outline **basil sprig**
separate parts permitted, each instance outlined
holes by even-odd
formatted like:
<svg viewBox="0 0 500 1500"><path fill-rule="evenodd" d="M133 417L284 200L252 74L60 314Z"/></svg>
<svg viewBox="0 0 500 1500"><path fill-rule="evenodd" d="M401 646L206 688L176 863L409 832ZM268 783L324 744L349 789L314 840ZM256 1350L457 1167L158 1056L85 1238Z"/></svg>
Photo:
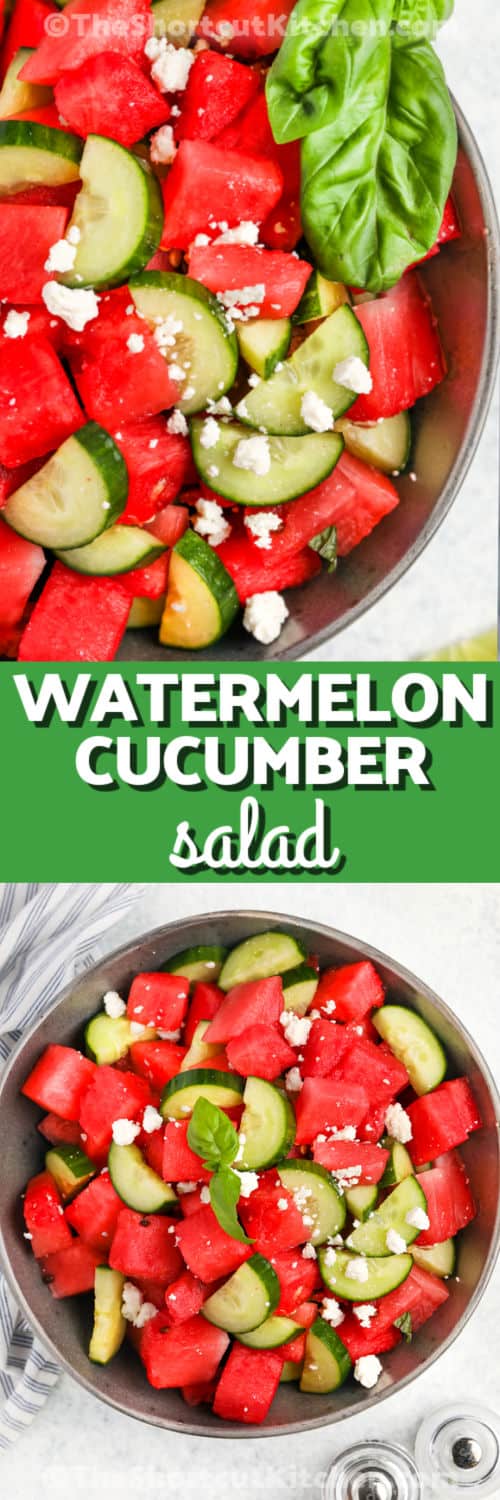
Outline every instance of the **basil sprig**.
<svg viewBox="0 0 500 1500"><path fill-rule="evenodd" d="M246 1235L238 1219L236 1209L240 1195L241 1185L237 1172L231 1170L231 1164L236 1158L239 1147L238 1135L232 1123L222 1111L208 1100L202 1097L197 1100L188 1127L187 1138L190 1149L202 1158L204 1167L213 1173L209 1186L211 1207L220 1225L228 1235L246 1245L252 1242Z"/></svg>

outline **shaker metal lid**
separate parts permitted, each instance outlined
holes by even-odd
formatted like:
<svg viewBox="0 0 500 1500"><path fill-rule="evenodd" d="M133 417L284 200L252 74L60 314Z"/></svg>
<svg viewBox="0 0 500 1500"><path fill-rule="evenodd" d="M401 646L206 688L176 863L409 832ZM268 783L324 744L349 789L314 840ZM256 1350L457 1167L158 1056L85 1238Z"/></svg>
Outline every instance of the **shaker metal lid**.
<svg viewBox="0 0 500 1500"><path fill-rule="evenodd" d="M467 1495L482 1497L498 1494L500 1487L500 1419L497 1414L474 1403L456 1402L431 1414L420 1427L416 1441L415 1453L417 1465L422 1476L424 1497L439 1495L440 1500L466 1500Z"/></svg>
<svg viewBox="0 0 500 1500"><path fill-rule="evenodd" d="M399 1446L376 1440L357 1444L340 1455L335 1461L325 1477L322 1500L421 1500L421 1489L418 1471L410 1455Z"/></svg>

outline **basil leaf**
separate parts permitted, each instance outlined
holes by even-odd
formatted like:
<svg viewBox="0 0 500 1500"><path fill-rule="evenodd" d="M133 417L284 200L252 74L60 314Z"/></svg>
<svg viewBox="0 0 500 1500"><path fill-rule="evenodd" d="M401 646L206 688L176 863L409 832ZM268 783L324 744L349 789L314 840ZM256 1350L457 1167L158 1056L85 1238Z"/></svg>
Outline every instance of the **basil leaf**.
<svg viewBox="0 0 500 1500"><path fill-rule="evenodd" d="M196 1102L188 1127L187 1138L190 1148L203 1159L203 1163L206 1168L215 1170L220 1167L228 1166L234 1159L238 1152L239 1142L237 1133L232 1123L222 1111L207 1099L201 1097Z"/></svg>
<svg viewBox="0 0 500 1500"><path fill-rule="evenodd" d="M211 1207L220 1225L227 1234L244 1244L254 1243L246 1235L237 1218L236 1208L240 1195L240 1181L238 1175L227 1167L221 1167L211 1179L209 1187Z"/></svg>
<svg viewBox="0 0 500 1500"><path fill-rule="evenodd" d="M309 546L318 553L320 557L328 563L328 573L334 572L337 564L337 534L335 526L329 526L316 536L309 541Z"/></svg>
<svg viewBox="0 0 500 1500"><path fill-rule="evenodd" d="M406 1343L410 1343L412 1341L413 1333L413 1328L411 1314L407 1312L394 1320L394 1326L400 1330Z"/></svg>
<svg viewBox="0 0 500 1500"><path fill-rule="evenodd" d="M454 6L454 0L396 0L394 19L396 29L409 40L415 40L421 37L431 39L436 33L440 26L448 20L453 12Z"/></svg>
<svg viewBox="0 0 500 1500"><path fill-rule="evenodd" d="M298 0L289 20L284 40L269 72L266 82L266 96L270 121L276 141L281 144L296 139L316 130L333 118L337 95L335 67L335 48L327 45L340 15L351 4L351 0ZM394 0L390 0L391 13Z"/></svg>
<svg viewBox="0 0 500 1500"><path fill-rule="evenodd" d="M345 90L344 103L332 124L314 132L302 144L302 217L305 233L319 269L329 278L377 292L391 287L411 264L425 255L437 238L455 166L457 143L456 123L441 64L428 42L406 43L395 35L378 43L371 54L353 56L353 91Z"/></svg>

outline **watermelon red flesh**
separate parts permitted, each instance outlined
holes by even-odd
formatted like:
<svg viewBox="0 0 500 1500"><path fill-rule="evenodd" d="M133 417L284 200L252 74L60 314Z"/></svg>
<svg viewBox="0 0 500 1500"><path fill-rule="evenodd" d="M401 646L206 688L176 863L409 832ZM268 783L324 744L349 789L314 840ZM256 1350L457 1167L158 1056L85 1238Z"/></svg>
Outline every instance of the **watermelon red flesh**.
<svg viewBox="0 0 500 1500"><path fill-rule="evenodd" d="M206 1283L228 1276L251 1255L253 1247L236 1241L224 1231L218 1222L210 1206L206 1205L185 1219L177 1228L177 1239L180 1250L188 1269Z"/></svg>
<svg viewBox="0 0 500 1500"><path fill-rule="evenodd" d="M44 1138L54 1145L66 1144L81 1146L81 1134L79 1124L75 1122L70 1122L62 1119L53 1112L49 1112L38 1124L37 1128Z"/></svg>
<svg viewBox="0 0 500 1500"><path fill-rule="evenodd" d="M43 459L36 459L15 469L8 468L0 463L0 510L2 509L10 495L17 489L29 478L38 471L42 464ZM12 534L9 529L9 536Z"/></svg>
<svg viewBox="0 0 500 1500"><path fill-rule="evenodd" d="M107 1251L112 1241L115 1232L119 1214L124 1206L113 1186L106 1168L99 1175L91 1181L65 1209L65 1217L67 1221L85 1243L97 1251Z"/></svg>
<svg viewBox="0 0 500 1500"><path fill-rule="evenodd" d="M191 68L186 88L182 95L181 114L175 121L175 134L177 139L213 139L245 109L259 89L259 74L216 51L208 50L197 55Z"/></svg>
<svg viewBox="0 0 500 1500"><path fill-rule="evenodd" d="M142 1293L144 1300L153 1303L158 1310L164 1312L166 1289L164 1283L146 1278L135 1278L135 1284Z"/></svg>
<svg viewBox="0 0 500 1500"><path fill-rule="evenodd" d="M299 1305L308 1300L319 1284L319 1274L316 1260L303 1259L301 1254L294 1249L271 1254L269 1258L280 1281L280 1300L276 1310L276 1314L291 1315Z"/></svg>
<svg viewBox="0 0 500 1500"><path fill-rule="evenodd" d="M152 1025L162 1030L175 1031L181 1027L186 1013L190 986L188 979L167 973L152 973L140 973L134 978L130 991L127 1004L127 1015L131 1022L136 1022L142 1025Z"/></svg>
<svg viewBox="0 0 500 1500"><path fill-rule="evenodd" d="M272 249L290 252L294 250L302 236L302 227L299 192L297 188L294 192L285 192L261 226L261 238L264 244Z"/></svg>
<svg viewBox="0 0 500 1500"><path fill-rule="evenodd" d="M188 1193L184 1193L181 1197L181 1210L183 1218L188 1218L199 1212L204 1205L201 1196L202 1184Z"/></svg>
<svg viewBox="0 0 500 1500"><path fill-rule="evenodd" d="M170 105L145 74L143 68L132 58L110 50L89 58L78 68L62 74L55 86L56 106L69 128L85 138L90 133L112 138L127 149L170 118Z"/></svg>
<svg viewBox="0 0 500 1500"><path fill-rule="evenodd" d="M30 1099L44 1110L51 1111L69 1121L78 1121L83 1097L96 1073L95 1064L73 1048L52 1044L47 1047L22 1086L22 1092Z"/></svg>
<svg viewBox="0 0 500 1500"><path fill-rule="evenodd" d="M291 316L299 303L312 270L310 263L281 252L237 245L215 245L193 247L189 257L189 274L216 294L252 287L263 289L263 296L256 295L255 299L260 318L275 319Z"/></svg>
<svg viewBox="0 0 500 1500"><path fill-rule="evenodd" d="M430 1094L415 1101L408 1109L412 1127L412 1139L408 1145L414 1166L422 1166L466 1141L470 1133L481 1127L482 1121L475 1099L466 1077L444 1083Z"/></svg>
<svg viewBox="0 0 500 1500"><path fill-rule="evenodd" d="M296 1145L312 1144L318 1134L327 1132L332 1128L341 1129L348 1125L355 1126L360 1124L367 1112L369 1101L365 1088L360 1085L347 1084L339 1080L316 1078L305 1080L295 1106L297 1123L296 1138Z"/></svg>
<svg viewBox="0 0 500 1500"><path fill-rule="evenodd" d="M452 195L450 194L445 205L442 223L437 239L434 245L427 254L416 265L422 264L427 260L434 257L441 249L445 244L461 237L462 231L458 212Z"/></svg>
<svg viewBox="0 0 500 1500"><path fill-rule="evenodd" d="M92 1249L82 1241L76 1239L66 1247L44 1257L42 1265L43 1280L48 1284L53 1297L59 1299L92 1291L94 1287L95 1273L96 1266L104 1262L104 1254Z"/></svg>
<svg viewBox="0 0 500 1500"><path fill-rule="evenodd" d="M18 654L20 660L36 661L105 661L114 659L127 624L130 608L130 594L119 581L79 575L57 562L53 568L22 637Z"/></svg>
<svg viewBox="0 0 500 1500"><path fill-rule="evenodd" d="M164 1135L162 1175L168 1183L182 1182L208 1182L211 1174L203 1167L201 1158L191 1150L188 1143L187 1136L189 1125L188 1121L167 1120Z"/></svg>
<svg viewBox="0 0 500 1500"><path fill-rule="evenodd" d="M132 305L128 288L120 288L101 297L98 317L88 324L83 333L69 334L67 341L71 369L82 401L89 416L112 431L123 422L130 423L174 406L178 398L178 388L170 376L167 362L159 350L147 325L134 311L130 314L125 310ZM143 346L137 353L130 349L129 341L132 334L142 338Z"/></svg>
<svg viewBox="0 0 500 1500"><path fill-rule="evenodd" d="M337 534L337 551L340 556L345 555L363 540L383 518L399 504L398 493L391 481L374 469L344 452L341 458L330 476L317 487L285 505L274 507L274 511L282 520L282 529L273 534L270 552L257 551L252 542L251 554L265 566L278 570L281 557L287 559L328 526L335 525ZM245 512L245 516L255 515L255 506ZM231 541L224 545L230 557Z"/></svg>
<svg viewBox="0 0 500 1500"><path fill-rule="evenodd" d="M353 1363L364 1357L387 1352L401 1342L402 1334L398 1329L390 1325L380 1326L376 1318L372 1320L369 1328L363 1328L353 1313L348 1312L342 1324L335 1330L348 1352Z"/></svg>
<svg viewBox="0 0 500 1500"><path fill-rule="evenodd" d="M83 424L84 418L68 378L53 348L47 340L21 339L13 340L1 339L0 344L0 461L7 466L15 467L52 451Z"/></svg>
<svg viewBox="0 0 500 1500"><path fill-rule="evenodd" d="M148 1164L158 1176L162 1176L163 1154L163 1128L148 1134L144 1130L136 1140Z"/></svg>
<svg viewBox="0 0 500 1500"><path fill-rule="evenodd" d="M258 592L279 591L305 583L321 572L321 559L309 547L295 553L291 550L275 553L274 543L269 553L258 549L246 535L242 537L234 526L232 537L215 549L232 578L241 604Z"/></svg>
<svg viewBox="0 0 500 1500"><path fill-rule="evenodd" d="M372 1009L377 1008L383 1004L385 996L384 985L371 961L362 962L325 971L321 976L314 1000L315 1008L321 1010L328 1015L335 1015L335 1019L348 1022L362 1020Z"/></svg>
<svg viewBox="0 0 500 1500"><path fill-rule="evenodd" d="M191 1043L196 1029L200 1022L206 1020L212 1020L216 1014L224 998L224 993L216 985L200 981L195 984L184 1027L184 1041L188 1047Z"/></svg>
<svg viewBox="0 0 500 1500"><path fill-rule="evenodd" d="M178 540L183 536L189 525L189 512L184 506L173 504L167 504L155 517L153 521L147 523L147 529L160 541L168 547L173 548ZM168 475L165 482L168 483Z"/></svg>
<svg viewBox="0 0 500 1500"><path fill-rule="evenodd" d="M182 1397L189 1406L194 1407L204 1404L211 1405L215 1394L216 1386L216 1379L209 1381L201 1381L189 1384L182 1387Z"/></svg>
<svg viewBox="0 0 500 1500"><path fill-rule="evenodd" d="M57 36L45 34L36 52L25 63L20 76L24 80L36 83L55 84L60 76L68 70L75 71L89 58L102 52L104 37L108 45L108 50L125 55L141 63L145 41L153 29L150 7L146 0L72 0L65 8L66 29Z"/></svg>
<svg viewBox="0 0 500 1500"><path fill-rule="evenodd" d="M281 170L274 162L225 150L213 143L201 141L183 141L163 185L165 215L161 248L187 249L199 232L211 232L222 221L233 227L246 220L260 224L281 196L283 181ZM196 193L192 191L196 181Z"/></svg>
<svg viewBox="0 0 500 1500"><path fill-rule="evenodd" d="M356 1182L352 1181L352 1186L378 1183L383 1175L390 1152L376 1145L365 1142L342 1141L334 1138L326 1141L315 1141L313 1147L313 1159L334 1173L341 1173L359 1166L360 1171Z"/></svg>
<svg viewBox="0 0 500 1500"><path fill-rule="evenodd" d="M247 1200L241 1200L239 1206L239 1216L247 1234L254 1242L254 1247L267 1257L269 1253L277 1254L303 1244L311 1238L311 1226L305 1225L302 1215L296 1205L292 1194L280 1185L276 1187L272 1187L260 1185ZM278 1207L286 1203L288 1207Z"/></svg>
<svg viewBox="0 0 500 1500"><path fill-rule="evenodd" d="M296 1063L296 1055L277 1027L257 1024L249 1027L241 1034L230 1040L227 1046L227 1056L230 1068L243 1075L251 1075L272 1081Z"/></svg>
<svg viewBox="0 0 500 1500"><path fill-rule="evenodd" d="M195 1276L186 1269L168 1288L165 1294L166 1317L168 1324L172 1327L184 1322L189 1318L194 1317L199 1312L208 1293L207 1287Z"/></svg>
<svg viewBox="0 0 500 1500"><path fill-rule="evenodd" d="M249 1026L263 1024L272 1025L277 1023L284 1006L282 984L279 976L267 979L247 982L234 987L225 997L205 1034L204 1041L211 1043L223 1043L245 1032Z"/></svg>
<svg viewBox="0 0 500 1500"><path fill-rule="evenodd" d="M412 1315L412 1323L414 1332L421 1327L449 1297L449 1291L443 1279L433 1275L419 1267L415 1266L411 1274L416 1284L420 1289L420 1299L414 1307Z"/></svg>
<svg viewBox="0 0 500 1500"><path fill-rule="evenodd" d="M234 55L244 58L266 56L278 50L284 37L287 21L293 7L293 0L284 0L283 4L278 5L276 0L255 0L250 9L247 0L209 0L197 29L198 36L228 50Z"/></svg>
<svg viewBox="0 0 500 1500"><path fill-rule="evenodd" d="M26 1230L35 1258L41 1258L54 1251L59 1251L71 1242L71 1235L64 1217L61 1197L53 1178L48 1171L44 1171L30 1180L27 1186L23 1203L23 1210Z"/></svg>
<svg viewBox="0 0 500 1500"><path fill-rule="evenodd" d="M371 1108L380 1106L384 1103L389 1104L399 1092L408 1086L409 1080L407 1070L389 1051L363 1038L355 1038L348 1046L338 1065L335 1075L350 1083L362 1082L366 1090Z"/></svg>
<svg viewBox="0 0 500 1500"><path fill-rule="evenodd" d="M148 1081L153 1089L161 1091L165 1086L179 1071L185 1055L186 1048L175 1043L161 1040L159 1041L134 1042L130 1049L129 1059L131 1068Z"/></svg>
<svg viewBox="0 0 500 1500"><path fill-rule="evenodd" d="M210 1324L201 1316L195 1316L175 1328L170 1328L165 1313L160 1313L148 1323L142 1333L140 1344L140 1354L146 1369L147 1378L152 1386L159 1389L165 1389L211 1381L229 1345L229 1335Z"/></svg>
<svg viewBox="0 0 500 1500"><path fill-rule="evenodd" d="M279 1347L282 1354L282 1358L289 1362L301 1364L305 1356L306 1346L306 1332L297 1336L292 1340L288 1341L285 1345ZM313 1320L317 1316L318 1308L314 1306Z"/></svg>
<svg viewBox="0 0 500 1500"><path fill-rule="evenodd" d="M349 1042L347 1028L332 1020L320 1018L313 1020L303 1055L303 1060L300 1067L302 1077L325 1077L337 1071ZM316 996L314 1003L316 1009Z"/></svg>
<svg viewBox="0 0 500 1500"><path fill-rule="evenodd" d="M65 325L62 320L51 316L44 304L40 303L26 305L18 301L11 307L5 309L6 316L9 310L13 310L19 313L28 312L28 324L25 338L38 340L41 338L49 342L57 350L63 344ZM17 475L16 485L24 481L24 471L20 479ZM37 461L33 461L32 472L35 465ZM63 207L63 211L67 214L67 209ZM16 205L18 201L18 195L16 195ZM0 218L2 205L0 205ZM4 331L2 326L2 336ZM30 477L27 472L26 477Z"/></svg>
<svg viewBox="0 0 500 1500"><path fill-rule="evenodd" d="M372 1105L358 1128L358 1133L360 1141L366 1141L372 1144L380 1141L381 1137L387 1133L385 1122L387 1107L386 1101L380 1105Z"/></svg>
<svg viewBox="0 0 500 1500"><path fill-rule="evenodd" d="M18 0L13 10L4 41L0 59L0 77L4 77L10 63L20 48L36 48L46 34L46 26L47 18L57 12L57 6L50 4L46 4L41 0Z"/></svg>
<svg viewBox="0 0 500 1500"><path fill-rule="evenodd" d="M226 1420L254 1424L262 1422L269 1411L281 1377L284 1354L279 1351L256 1351L234 1343L217 1386L213 1406L214 1414Z"/></svg>
<svg viewBox="0 0 500 1500"><path fill-rule="evenodd" d="M6 640L15 626L19 625L31 594L45 567L45 558L42 548L17 535L9 526L0 520L0 653L2 648L1 642Z"/></svg>
<svg viewBox="0 0 500 1500"><path fill-rule="evenodd" d="M160 1215L148 1218L128 1208L121 1208L109 1255L109 1265L129 1277L141 1277L165 1283L172 1282L182 1271L182 1260L176 1245L176 1221Z"/></svg>
<svg viewBox="0 0 500 1500"><path fill-rule="evenodd" d="M425 396L446 376L446 365L437 327L430 303L415 272L408 272L389 293L357 307L356 314L363 328L369 345L370 368L373 384L370 394L360 395L348 413L354 422L375 422L378 418L391 416L414 405L417 400Z"/></svg>
<svg viewBox="0 0 500 1500"><path fill-rule="evenodd" d="M453 1238L473 1220L477 1211L464 1164L455 1152L451 1152L430 1170L416 1177L426 1197L427 1213L430 1221L429 1228L419 1234L417 1244L422 1245L432 1245Z"/></svg>
<svg viewBox="0 0 500 1500"><path fill-rule="evenodd" d="M115 1120L125 1118L139 1120L142 1116L145 1108L151 1101L151 1090L144 1079L129 1071L120 1071L109 1065L102 1065L98 1067L80 1105L80 1122L82 1130L87 1136L88 1143L87 1148L89 1155L98 1157L108 1151L112 1137L112 1125Z"/></svg>
<svg viewBox="0 0 500 1500"><path fill-rule="evenodd" d="M135 422L124 424L112 435L126 462L129 482L126 507L121 516L122 522L141 526L152 519L175 499L186 480L191 456L188 438L169 433L164 416L154 415ZM162 538L169 545L173 545L170 536ZM177 517L183 516L179 510Z"/></svg>
<svg viewBox="0 0 500 1500"><path fill-rule="evenodd" d="M23 302L29 304L41 301L42 287L47 280L45 265L51 246L64 236L68 215L67 209L63 207L17 205L13 202L0 205L0 299L14 302L21 291Z"/></svg>

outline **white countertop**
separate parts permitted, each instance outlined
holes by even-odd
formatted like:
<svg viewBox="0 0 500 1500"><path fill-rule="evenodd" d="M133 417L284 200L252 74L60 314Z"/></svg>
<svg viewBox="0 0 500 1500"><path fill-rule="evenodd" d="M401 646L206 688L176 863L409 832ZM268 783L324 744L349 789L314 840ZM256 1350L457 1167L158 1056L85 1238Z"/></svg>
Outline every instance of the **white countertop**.
<svg viewBox="0 0 500 1500"><path fill-rule="evenodd" d="M478 452L460 493L444 523L423 554L393 589L355 624L308 656L305 660L404 660L416 658L494 627L497 617L498 473L498 400L494 401ZM497 204L500 200L500 158L496 144L499 130L498 81L500 62L500 29L496 0L455 0L455 14L439 34L438 49L446 68L449 83L476 136L491 177Z"/></svg>
<svg viewBox="0 0 500 1500"><path fill-rule="evenodd" d="M387 1400L376 1413L295 1438L219 1442L178 1436L143 1426L112 1411L64 1376L35 1423L8 1453L0 1457L0 1493L23 1500L94 1500L117 1496L122 1500L137 1500L140 1495L211 1500L241 1494L246 1500L277 1499L282 1491L299 1500L319 1496L318 1477L336 1454L355 1440L383 1437L411 1445L420 1421L436 1406L463 1397L500 1409L497 1341L492 1332L500 1326L500 1274L498 1270L473 1320L450 1351L430 1371L398 1397ZM474 1034L496 1076L500 1078L500 1046L498 1030L498 977L500 970L500 886L300 886L280 885L265 891L254 883L233 888L151 886L107 940L106 951L140 932L173 919L204 911L250 907L313 918L374 943L418 974L441 994Z"/></svg>

